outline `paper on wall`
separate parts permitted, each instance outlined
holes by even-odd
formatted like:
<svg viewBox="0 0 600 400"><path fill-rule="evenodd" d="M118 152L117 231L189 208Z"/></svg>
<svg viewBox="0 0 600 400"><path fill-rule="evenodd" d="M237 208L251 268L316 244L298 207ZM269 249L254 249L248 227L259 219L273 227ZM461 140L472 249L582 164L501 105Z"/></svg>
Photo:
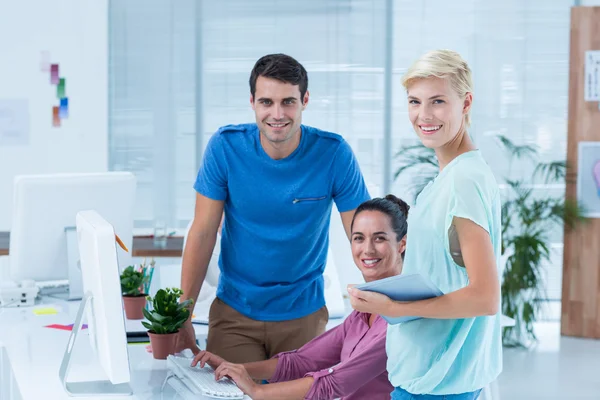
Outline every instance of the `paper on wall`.
<svg viewBox="0 0 600 400"><path fill-rule="evenodd" d="M597 51L586 51L585 56L585 75L584 98L585 101L600 101L600 51L596 50Z"/></svg>
<svg viewBox="0 0 600 400"><path fill-rule="evenodd" d="M19 145L27 145L29 137L29 104L27 99L0 99L0 146Z"/></svg>

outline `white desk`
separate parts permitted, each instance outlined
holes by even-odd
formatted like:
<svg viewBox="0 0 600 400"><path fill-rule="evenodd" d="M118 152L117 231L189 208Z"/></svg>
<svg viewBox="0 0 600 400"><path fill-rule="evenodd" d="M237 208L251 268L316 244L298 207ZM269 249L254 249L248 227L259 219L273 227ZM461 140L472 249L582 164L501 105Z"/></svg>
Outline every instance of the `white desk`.
<svg viewBox="0 0 600 400"><path fill-rule="evenodd" d="M73 324L80 301L67 301L45 298L39 306L23 308L8 308L0 309L0 400L63 399L71 399L64 390L59 378L59 369L71 332L44 327L51 324ZM166 361L154 359L145 349L145 344L129 344L129 352L131 379L130 384L134 393L134 397L110 397L110 399L175 399L180 398L172 387L167 384L161 394L161 389L167 374ZM78 381L107 379L100 367L99 363L90 346L86 330L83 330L74 346L69 381ZM33 312L33 308L51 306L59 310L58 314L37 316ZM203 344L208 331L207 325L194 325L199 343ZM329 327L339 324L342 320L330 320ZM87 397L87 399L104 398L108 397ZM194 397L199 400L203 397Z"/></svg>
<svg viewBox="0 0 600 400"><path fill-rule="evenodd" d="M0 400L61 399L69 399L59 379L58 372L71 332L44 327L48 324L73 324L80 302L44 299L42 306L46 307L51 305L58 310L58 314L37 316L32 312L33 308L8 308L0 309ZM134 393L133 397L109 397L113 399L175 399L180 398L170 385L165 385L164 393L160 391L167 374L166 361L154 359L145 349L145 344L132 344L128 346L130 362L131 380L130 384ZM74 346L71 372L68 381L77 381L106 379L92 350L85 329ZM208 331L208 326L194 324L197 337L202 346ZM335 319L328 322L328 329L341 323L343 319ZM502 326L510 325L510 319L503 318ZM486 399L498 398L491 393L484 394ZM106 397L86 398L89 399L101 399ZM194 399L202 400L202 396Z"/></svg>

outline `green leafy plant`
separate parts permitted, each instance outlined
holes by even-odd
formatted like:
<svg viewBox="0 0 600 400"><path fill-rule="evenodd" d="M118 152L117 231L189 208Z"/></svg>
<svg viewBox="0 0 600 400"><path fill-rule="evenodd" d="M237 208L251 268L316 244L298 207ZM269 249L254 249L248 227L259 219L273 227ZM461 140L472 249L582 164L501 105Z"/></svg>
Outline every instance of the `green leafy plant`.
<svg viewBox="0 0 600 400"><path fill-rule="evenodd" d="M142 272L136 271L134 267L130 265L123 271L120 277L121 286L122 294L126 296L141 296L146 294L143 293L142 286L148 281L148 277L143 275Z"/></svg>
<svg viewBox="0 0 600 400"><path fill-rule="evenodd" d="M569 178L567 165L565 161L539 162L537 148L529 145L516 145L505 136L497 136L499 145L507 155L509 164L509 177L513 161L517 159L526 160L535 165L531 179L512 180L508 178L504 179L508 190L503 199L501 224L502 234L502 254L506 261L502 279L501 293L503 314L515 320L515 327L505 327L503 331L503 345L508 346L527 346L537 340L532 325L537 320L540 309L540 299L545 298L542 276L542 264L550 259L550 240L549 233L558 226L565 226L567 230L574 228L582 219L582 211L577 205L561 196L534 197L532 181L537 177L547 184L563 182ZM437 174L439 170L437 159L433 150L419 144L403 147L396 155L401 165L395 175L395 179L408 171L418 171L411 178L409 189L415 198Z"/></svg>
<svg viewBox="0 0 600 400"><path fill-rule="evenodd" d="M514 159L527 160L535 165L531 179L505 180L509 190L502 206L502 254L507 257L502 279L502 310L505 315L515 319L515 326L503 328L503 342L505 346L514 346L525 347L537 341L534 330L533 324L538 318L540 310L540 300L546 298L541 266L550 260L550 233L560 227L570 230L583 221L582 210L575 201L565 200L564 196L535 196L531 183L537 178L545 184L563 183L571 179L567 163L563 161L540 162L538 152L534 146L524 145L516 145L507 138L499 135L499 144L508 155L509 167L509 176Z"/></svg>
<svg viewBox="0 0 600 400"><path fill-rule="evenodd" d="M394 181L403 174L410 172L412 174L408 186L409 190L413 197L413 201L429 182L435 178L439 171L439 165L434 150L426 147L419 143L414 145L404 146L396 153L395 158L399 160L400 166L396 171L394 175Z"/></svg>
<svg viewBox="0 0 600 400"><path fill-rule="evenodd" d="M176 288L159 289L154 298L148 296L147 298L152 306L152 312L145 309L143 311L145 318L150 322L142 321L143 326L147 328L150 332L157 334L163 334L176 333L187 319L189 318L190 312L189 308L193 301L191 298L180 303L179 299L183 293L180 289Z"/></svg>

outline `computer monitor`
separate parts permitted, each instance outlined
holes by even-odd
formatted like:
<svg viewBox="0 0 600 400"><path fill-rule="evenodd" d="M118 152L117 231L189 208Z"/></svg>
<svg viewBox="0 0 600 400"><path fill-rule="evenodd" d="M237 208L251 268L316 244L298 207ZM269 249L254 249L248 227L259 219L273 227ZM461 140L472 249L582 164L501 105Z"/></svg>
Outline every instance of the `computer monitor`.
<svg viewBox="0 0 600 400"><path fill-rule="evenodd" d="M76 216L76 227L79 249L84 293L60 370L60 377L67 392L72 395L113 394L131 394L129 362L120 283L116 241L113 226L96 211L91 210L78 212ZM108 377L109 381L75 382L67 382L71 353L78 334L83 325L85 315L91 346L98 358L101 366Z"/></svg>
<svg viewBox="0 0 600 400"><path fill-rule="evenodd" d="M37 282L68 280L71 287L69 298L81 298L81 280L78 265L77 244L75 232L75 216L79 211L91 209L95 210L114 226L115 231L130 250L132 245L133 213L136 185L135 176L128 172L108 172L102 173L57 174L17 176L14 181L14 199L9 253L10 279L17 281L31 279ZM131 264L131 254L123 252L119 257L119 262L122 267Z"/></svg>

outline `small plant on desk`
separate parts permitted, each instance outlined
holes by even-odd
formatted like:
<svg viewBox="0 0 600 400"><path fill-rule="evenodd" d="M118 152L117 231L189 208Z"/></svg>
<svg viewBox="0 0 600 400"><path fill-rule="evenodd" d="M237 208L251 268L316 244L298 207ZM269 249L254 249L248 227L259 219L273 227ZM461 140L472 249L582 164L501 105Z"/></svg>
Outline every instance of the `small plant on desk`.
<svg viewBox="0 0 600 400"><path fill-rule="evenodd" d="M189 299L179 303L179 299L183 293L180 289L176 288L159 289L154 298L148 296L147 298L152 306L152 311L143 310L143 314L149 322L143 321L143 326L147 328L151 343L154 358L160 359L164 359L173 352L177 332L189 317L191 313L189 309L194 300Z"/></svg>
<svg viewBox="0 0 600 400"><path fill-rule="evenodd" d="M144 273L135 270L134 266L128 266L122 273L120 279L125 311L127 319L138 320L144 318L142 311L146 304L146 299L147 293L142 289L148 278Z"/></svg>

